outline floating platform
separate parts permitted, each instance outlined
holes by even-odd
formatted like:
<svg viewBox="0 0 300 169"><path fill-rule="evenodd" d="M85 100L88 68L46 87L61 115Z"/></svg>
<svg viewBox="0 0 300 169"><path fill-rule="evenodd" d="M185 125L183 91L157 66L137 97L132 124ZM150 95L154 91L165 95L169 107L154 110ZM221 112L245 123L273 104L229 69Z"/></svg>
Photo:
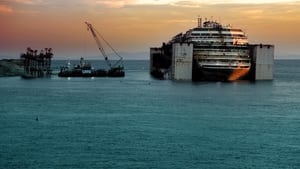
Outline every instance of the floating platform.
<svg viewBox="0 0 300 169"><path fill-rule="evenodd" d="M80 60L80 64L72 67L69 61L67 64L67 65L61 67L60 71L58 74L59 77L124 77L125 75L124 68L120 66L112 68L108 70L100 69L93 69L90 63L86 62L82 57Z"/></svg>

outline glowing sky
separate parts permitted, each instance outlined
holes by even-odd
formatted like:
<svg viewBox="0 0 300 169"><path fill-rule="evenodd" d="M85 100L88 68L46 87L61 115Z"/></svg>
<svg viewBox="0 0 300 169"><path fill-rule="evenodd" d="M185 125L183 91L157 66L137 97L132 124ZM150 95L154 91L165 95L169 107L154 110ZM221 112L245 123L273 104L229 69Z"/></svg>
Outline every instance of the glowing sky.
<svg viewBox="0 0 300 169"><path fill-rule="evenodd" d="M300 1L282 0L229 0L225 1L217 0L62 0L0 0L0 56L16 58L29 46L35 49L41 49L47 47L52 47L56 58L73 58L77 59L81 56L95 56L99 55L96 44L87 30L84 24L85 20L91 22L97 29L115 48L118 52L149 52L149 47L160 46L162 42L167 41L173 36L196 26L198 16L205 18L212 18L224 24L243 29L248 36L250 43L266 43L275 45L276 58L293 57L300 57Z"/></svg>

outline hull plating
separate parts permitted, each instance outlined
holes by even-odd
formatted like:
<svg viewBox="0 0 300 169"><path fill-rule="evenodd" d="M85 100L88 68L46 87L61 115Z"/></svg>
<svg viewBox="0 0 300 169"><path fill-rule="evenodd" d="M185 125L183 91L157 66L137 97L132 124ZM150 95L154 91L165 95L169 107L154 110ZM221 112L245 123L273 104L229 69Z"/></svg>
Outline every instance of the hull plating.
<svg viewBox="0 0 300 169"><path fill-rule="evenodd" d="M227 68L208 68L198 67L200 68L195 68L193 71L193 80L198 81L230 81L241 80L245 78L249 73L250 72L250 68L233 68L235 69Z"/></svg>

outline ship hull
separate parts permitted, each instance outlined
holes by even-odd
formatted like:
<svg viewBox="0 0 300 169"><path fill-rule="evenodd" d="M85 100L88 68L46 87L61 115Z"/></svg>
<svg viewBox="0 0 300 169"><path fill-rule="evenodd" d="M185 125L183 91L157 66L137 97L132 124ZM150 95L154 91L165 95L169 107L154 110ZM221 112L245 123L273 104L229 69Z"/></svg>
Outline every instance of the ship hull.
<svg viewBox="0 0 300 169"><path fill-rule="evenodd" d="M164 78L165 80L167 75L167 71L163 69L152 69L150 73L153 78L163 80Z"/></svg>
<svg viewBox="0 0 300 169"><path fill-rule="evenodd" d="M83 73L80 71L62 71L58 73L58 76L61 77L106 77L107 75L106 71L100 71L88 73Z"/></svg>
<svg viewBox="0 0 300 169"><path fill-rule="evenodd" d="M196 81L224 81L229 82L231 81L242 80L246 77L247 77L250 71L250 68L212 68L198 67L193 70L193 80Z"/></svg>
<svg viewBox="0 0 300 169"><path fill-rule="evenodd" d="M125 75L124 71L109 71L101 70L102 69L94 71L87 73L85 73L81 71L76 70L68 71L62 71L58 73L58 76L61 77L124 77Z"/></svg>

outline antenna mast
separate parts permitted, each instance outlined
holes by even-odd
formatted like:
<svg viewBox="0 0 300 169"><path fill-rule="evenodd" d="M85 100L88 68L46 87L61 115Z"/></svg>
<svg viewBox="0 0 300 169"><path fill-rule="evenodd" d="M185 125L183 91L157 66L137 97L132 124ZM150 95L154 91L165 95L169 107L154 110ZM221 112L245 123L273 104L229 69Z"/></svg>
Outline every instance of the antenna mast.
<svg viewBox="0 0 300 169"><path fill-rule="evenodd" d="M198 18L198 28L202 28L202 19L199 15Z"/></svg>

